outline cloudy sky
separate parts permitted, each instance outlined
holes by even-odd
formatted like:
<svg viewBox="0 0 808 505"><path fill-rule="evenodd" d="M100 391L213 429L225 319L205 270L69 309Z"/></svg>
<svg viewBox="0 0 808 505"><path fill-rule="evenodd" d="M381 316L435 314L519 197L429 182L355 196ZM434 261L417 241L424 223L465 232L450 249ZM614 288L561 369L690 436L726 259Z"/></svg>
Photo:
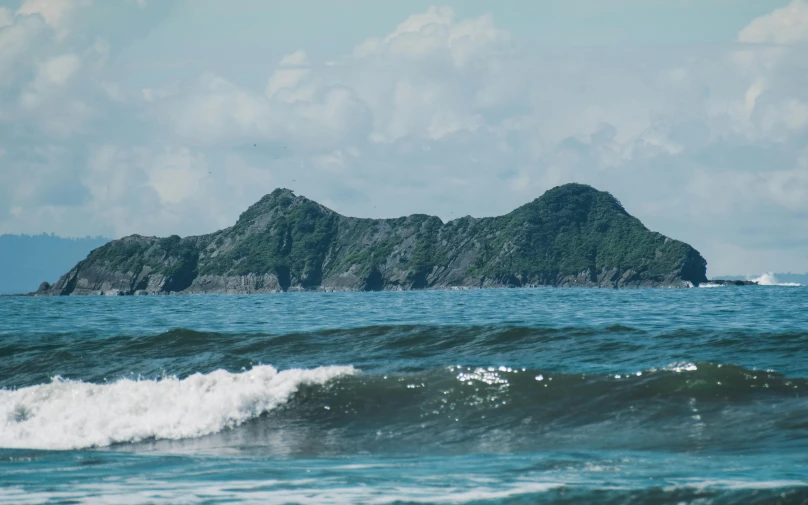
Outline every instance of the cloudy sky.
<svg viewBox="0 0 808 505"><path fill-rule="evenodd" d="M0 0L0 234L53 232L63 236L203 234L232 224L246 207L276 187L289 187L346 215L390 218L413 213L485 216L503 214L563 182L583 182L611 192L650 228L693 244L709 260L709 275L758 273L764 271L808 271L808 0L533 0L501 2L460 1L295 0Z"/></svg>

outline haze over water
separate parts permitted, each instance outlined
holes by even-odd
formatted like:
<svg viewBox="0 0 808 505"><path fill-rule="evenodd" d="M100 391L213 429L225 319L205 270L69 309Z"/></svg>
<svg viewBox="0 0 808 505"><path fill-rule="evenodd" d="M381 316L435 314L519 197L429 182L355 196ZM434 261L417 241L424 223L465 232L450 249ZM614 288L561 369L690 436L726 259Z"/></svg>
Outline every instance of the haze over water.
<svg viewBox="0 0 808 505"><path fill-rule="evenodd" d="M514 289L363 293L290 293L262 296L0 298L0 502L9 503L740 503L807 503L808 487L808 288L762 286L679 290Z"/></svg>

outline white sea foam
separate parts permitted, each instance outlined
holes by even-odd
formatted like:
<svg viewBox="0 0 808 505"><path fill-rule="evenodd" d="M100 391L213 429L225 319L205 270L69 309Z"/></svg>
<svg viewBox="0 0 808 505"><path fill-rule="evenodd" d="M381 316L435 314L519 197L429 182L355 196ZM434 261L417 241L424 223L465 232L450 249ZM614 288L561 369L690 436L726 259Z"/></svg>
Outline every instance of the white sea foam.
<svg viewBox="0 0 808 505"><path fill-rule="evenodd" d="M764 273L759 277L750 280L752 280L760 285L767 286L789 286L796 287L801 285L797 283L779 283L773 273Z"/></svg>
<svg viewBox="0 0 808 505"><path fill-rule="evenodd" d="M435 503L458 504L483 501L504 500L528 494L544 493L565 486L555 482L517 482L499 486L483 486L467 481L465 486L450 486L421 483L417 486L397 485L347 485L327 478L317 480L307 479L276 481L233 481L205 483L131 481L72 485L70 490L31 492L22 488L0 488L0 502L24 505L58 501L91 505L111 504L134 505L145 503L166 505L208 503L218 500L246 504L291 503L316 505L324 503L349 505L359 503L374 505L384 505L398 503Z"/></svg>
<svg viewBox="0 0 808 505"><path fill-rule="evenodd" d="M808 487L808 482L792 480L749 481L726 479L686 479L676 485L664 488L664 490L669 491L685 488L694 488L699 490L714 489L739 490L757 490L787 488L795 488Z"/></svg>
<svg viewBox="0 0 808 505"><path fill-rule="evenodd" d="M178 439L199 437L239 425L286 402L302 384L320 384L336 377L355 373L353 367L328 366L309 370L295 369L280 371L262 364L240 374L219 370L206 374L197 373L181 380L171 377L155 380L135 380L123 379L107 384L95 384L55 378L49 383L13 390L0 390L0 448L73 449L104 446L121 442L135 442L147 439Z"/></svg>
<svg viewBox="0 0 808 505"><path fill-rule="evenodd" d="M146 502L155 505L200 504L215 501L237 502L242 504L293 503L314 505L324 503L347 505L358 503L373 505L385 505L397 503L436 503L457 504L516 499L533 494L545 493L565 487L581 487L599 491L614 490L630 494L633 488L623 485L607 485L600 480L592 482L573 478L569 483L519 480L502 484L496 479L480 479L470 476L454 485L447 485L441 481L442 475L429 480L399 485L385 482L377 485L350 485L340 481L339 477L311 479L263 480L239 480L203 482L127 479L103 482L73 483L66 489L52 486L46 491L33 491L20 487L0 487L0 502L31 505L49 502L67 502L88 505L114 504L123 505L138 505ZM808 486L807 482L790 480L758 481L718 480L685 480L662 488L664 492L674 492L681 489L746 491L800 488ZM634 489L639 495L644 488Z"/></svg>
<svg viewBox="0 0 808 505"><path fill-rule="evenodd" d="M686 372L697 371L698 369L697 365L693 363L689 362L679 362L670 364L662 368L662 370L669 371L678 372L676 373Z"/></svg>
<svg viewBox="0 0 808 505"><path fill-rule="evenodd" d="M725 286L721 284L717 284L708 282L709 283L703 283L698 286L700 288L718 288L723 287Z"/></svg>

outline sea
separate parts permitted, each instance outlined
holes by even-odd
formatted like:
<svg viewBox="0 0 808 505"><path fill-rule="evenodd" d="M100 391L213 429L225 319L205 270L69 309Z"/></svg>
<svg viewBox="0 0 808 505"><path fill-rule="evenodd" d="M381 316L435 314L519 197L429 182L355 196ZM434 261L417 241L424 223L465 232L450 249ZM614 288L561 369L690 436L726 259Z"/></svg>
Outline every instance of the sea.
<svg viewBox="0 0 808 505"><path fill-rule="evenodd" d="M808 504L808 287L771 285L693 289L505 289L437 291L118 297L0 297L0 504L512 504Z"/></svg>

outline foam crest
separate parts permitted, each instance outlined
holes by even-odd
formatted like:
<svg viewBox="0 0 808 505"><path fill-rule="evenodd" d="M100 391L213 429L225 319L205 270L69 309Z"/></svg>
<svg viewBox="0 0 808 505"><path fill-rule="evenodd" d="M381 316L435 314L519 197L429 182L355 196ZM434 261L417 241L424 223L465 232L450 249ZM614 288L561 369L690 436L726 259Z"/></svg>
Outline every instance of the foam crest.
<svg viewBox="0 0 808 505"><path fill-rule="evenodd" d="M759 278L751 279L759 285L768 286L792 286L794 287L801 285L797 283L781 283L777 280L775 275L772 273L764 273Z"/></svg>
<svg viewBox="0 0 808 505"><path fill-rule="evenodd" d="M159 380L135 380L123 379L107 384L96 384L55 378L49 383L13 390L0 390L0 448L71 449L105 446L115 443L134 442L150 439L178 439L199 437L237 426L284 403L304 384L321 384L339 376L356 373L353 367L330 366L307 370L295 369L280 371L271 366L261 365L240 373L231 373L221 369L207 374L194 374L181 380L170 376Z"/></svg>

